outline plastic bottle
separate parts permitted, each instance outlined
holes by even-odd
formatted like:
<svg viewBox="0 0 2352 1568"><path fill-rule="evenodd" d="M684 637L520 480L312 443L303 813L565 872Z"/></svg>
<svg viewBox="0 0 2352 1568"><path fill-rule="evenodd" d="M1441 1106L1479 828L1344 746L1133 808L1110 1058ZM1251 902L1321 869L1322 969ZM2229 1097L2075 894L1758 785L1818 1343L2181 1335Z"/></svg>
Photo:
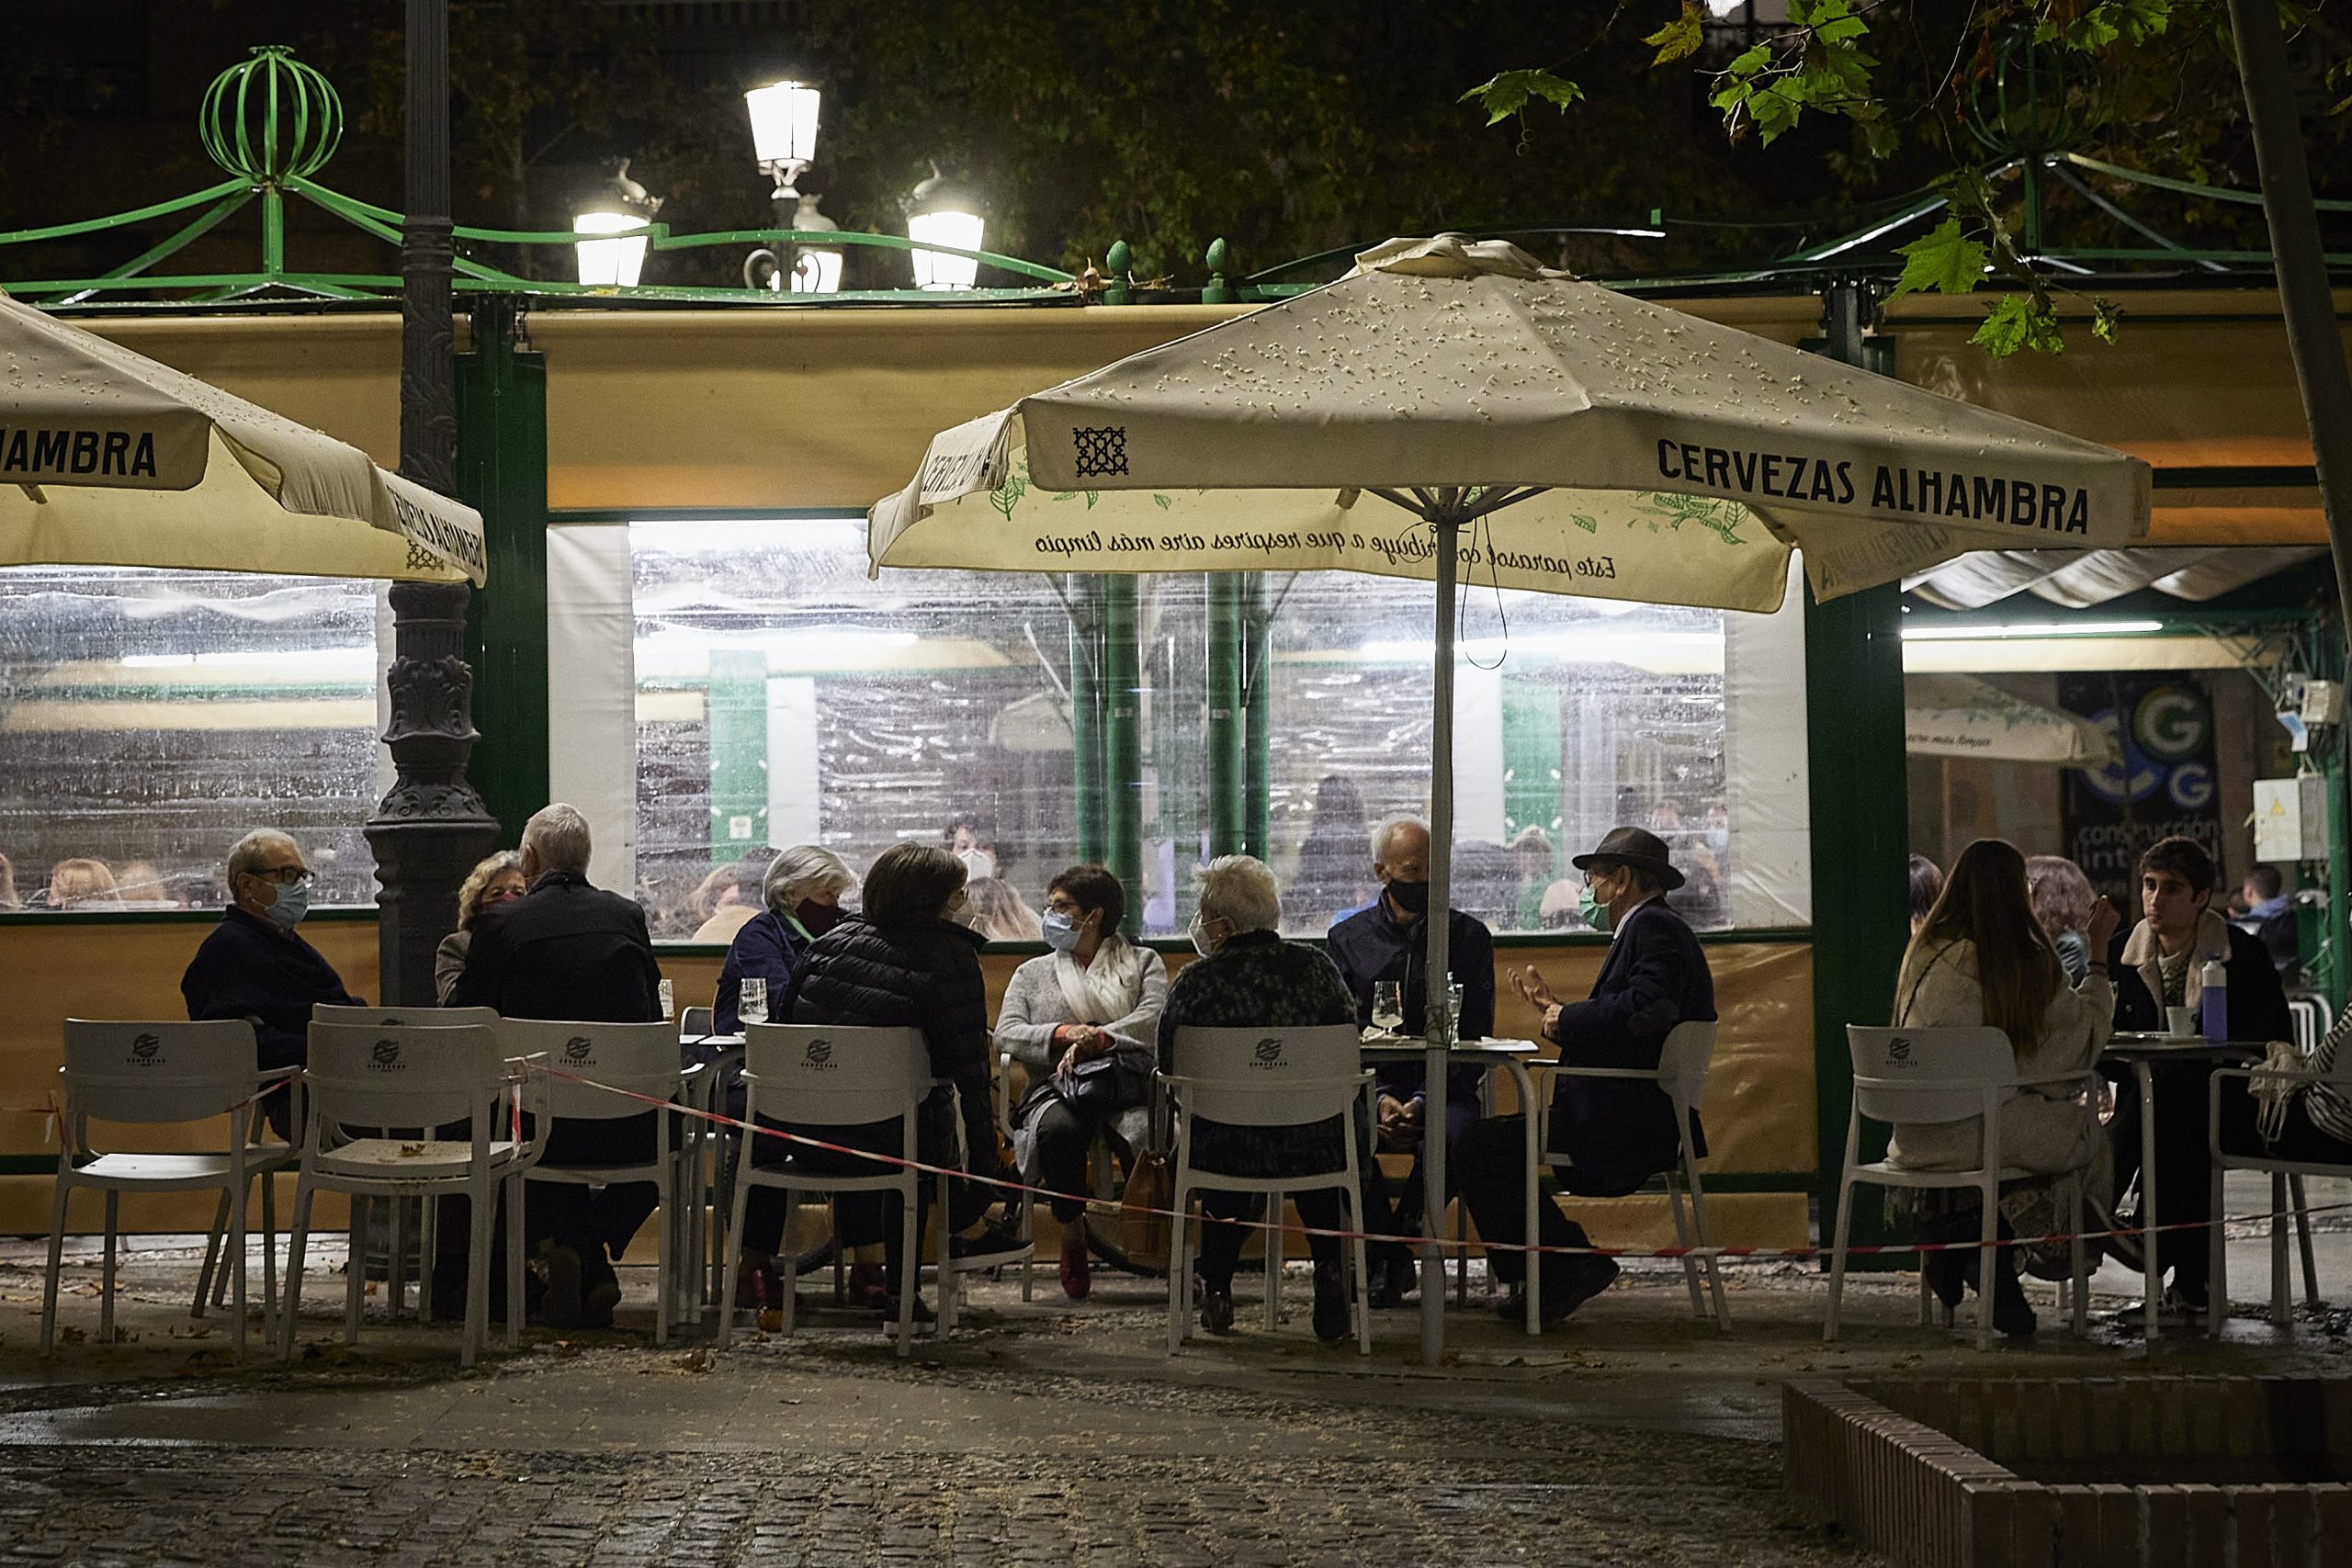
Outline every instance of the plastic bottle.
<svg viewBox="0 0 2352 1568"><path fill-rule="evenodd" d="M2227 976L2224 964L2220 958L2209 958L2203 964L2200 975L2200 1032L2209 1043L2220 1043L2229 1039Z"/></svg>

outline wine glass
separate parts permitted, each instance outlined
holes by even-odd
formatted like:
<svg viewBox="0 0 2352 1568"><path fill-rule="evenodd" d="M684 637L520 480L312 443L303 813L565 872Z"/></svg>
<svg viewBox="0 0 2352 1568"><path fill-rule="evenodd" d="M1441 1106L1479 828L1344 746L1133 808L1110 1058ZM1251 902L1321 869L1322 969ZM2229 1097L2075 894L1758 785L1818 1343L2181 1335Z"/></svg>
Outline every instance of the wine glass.
<svg viewBox="0 0 2352 1568"><path fill-rule="evenodd" d="M1403 1018L1401 986L1400 981L1375 981L1373 995L1372 1021L1385 1033L1396 1034L1401 1028Z"/></svg>

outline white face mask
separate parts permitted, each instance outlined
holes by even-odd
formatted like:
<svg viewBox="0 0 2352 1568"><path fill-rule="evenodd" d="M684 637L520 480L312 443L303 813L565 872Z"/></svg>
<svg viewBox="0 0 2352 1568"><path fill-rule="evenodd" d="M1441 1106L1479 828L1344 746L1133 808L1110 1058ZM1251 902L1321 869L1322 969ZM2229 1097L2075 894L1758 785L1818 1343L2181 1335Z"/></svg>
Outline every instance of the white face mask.
<svg viewBox="0 0 2352 1568"><path fill-rule="evenodd" d="M1218 944L1207 936L1207 924L1196 911L1189 925L1188 935L1193 947L1198 954L1204 957L1214 955Z"/></svg>
<svg viewBox="0 0 2352 1568"><path fill-rule="evenodd" d="M967 869L968 880L978 880L996 877L997 872L996 859L992 852L983 849L974 848L961 852L957 857Z"/></svg>

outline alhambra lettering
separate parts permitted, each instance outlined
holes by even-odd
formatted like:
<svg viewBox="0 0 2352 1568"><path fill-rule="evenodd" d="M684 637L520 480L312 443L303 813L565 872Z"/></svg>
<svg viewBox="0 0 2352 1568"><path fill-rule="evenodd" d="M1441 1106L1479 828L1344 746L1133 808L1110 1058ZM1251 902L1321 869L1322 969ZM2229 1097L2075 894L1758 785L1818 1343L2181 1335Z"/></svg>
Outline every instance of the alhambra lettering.
<svg viewBox="0 0 2352 1568"><path fill-rule="evenodd" d="M2087 535L2087 489L2037 483L2026 479L1947 470L1927 470L1881 464L1871 473L1868 508L1874 512L1996 524L2066 535ZM1657 464L1660 478L1713 491L1763 496L1811 504L1853 506L1860 493L1853 462L1797 454L1744 450L1660 439L1657 445Z"/></svg>
<svg viewBox="0 0 2352 1568"><path fill-rule="evenodd" d="M87 476L129 478L155 477L157 470L153 433L0 426L0 473L50 478Z"/></svg>

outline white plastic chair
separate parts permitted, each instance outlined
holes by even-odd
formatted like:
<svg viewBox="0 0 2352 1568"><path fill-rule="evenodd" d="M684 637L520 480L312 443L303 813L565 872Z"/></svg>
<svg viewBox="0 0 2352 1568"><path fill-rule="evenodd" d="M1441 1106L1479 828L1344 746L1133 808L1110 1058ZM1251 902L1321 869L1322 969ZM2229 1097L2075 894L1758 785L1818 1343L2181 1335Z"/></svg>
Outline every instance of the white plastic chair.
<svg viewBox="0 0 2352 1568"><path fill-rule="evenodd" d="M352 1265L346 1280L345 1343L356 1342L364 1287L359 1259L369 1198L469 1197L469 1266L461 1365L471 1367L486 1340L491 1245L502 1186L507 1213L507 1344L519 1347L524 1307L521 1207L523 1177L538 1156L538 1141L520 1136L523 1115L543 1116L534 1084L504 1059L496 1030L478 1024L450 1028L312 1023L303 1079L308 1099L281 1330L281 1354L290 1360L296 1336L303 1257L315 1192L333 1190L351 1196ZM457 1122L469 1124L466 1141L434 1137L435 1129ZM386 1129L419 1129L407 1137ZM352 1135L374 1128L378 1136Z"/></svg>
<svg viewBox="0 0 2352 1568"><path fill-rule="evenodd" d="M1690 1021L1675 1025L1661 1046L1658 1068L1654 1071L1550 1063L1531 1064L1537 1069L1561 1077L1591 1079L1627 1079L1657 1083L1671 1101L1679 1130L1679 1164L1662 1178L1679 1246L1690 1247L1693 1231L1700 1249L1713 1247L1703 1203L1703 1192L1690 1136L1692 1119L1702 1102L1718 1029L1714 1021ZM1729 1331L1730 1319L1715 1256L1706 1251L1702 1258L1683 1257L1682 1264L1693 1313L1702 1318L1710 1315L1701 1287L1702 1271L1713 1301L1713 1315L1720 1330ZM1691 1221L1686 1225L1682 1197L1688 1193ZM1556 1167L1568 1161L1555 1156L1551 1162ZM1543 1114L1541 1107L1529 1107L1529 1114Z"/></svg>
<svg viewBox="0 0 2352 1568"><path fill-rule="evenodd" d="M1825 1343L1836 1340L1856 1184L1917 1190L1975 1188L1980 1194L1980 1280L1975 1339L1979 1349L1990 1349L1999 1183L2044 1174L1997 1166L1981 1152L1978 1168L1956 1171L1901 1169L1883 1160L1863 1164L1858 1159L1861 1120L1905 1125L1944 1124L1981 1117L1981 1151L1998 1151L2000 1109L2022 1088L2074 1083L2089 1091L2097 1083L2094 1072L2028 1079L2018 1077L2013 1047L2004 1032L1989 1026L1902 1028L1848 1026L1854 1073L1852 1100L1839 1187ZM2088 1267L2082 1238L2085 1213L2083 1173L2075 1172L2067 1183L2071 1197L2071 1278L2075 1334L2086 1330ZM1931 1298L1922 1258L1921 1284L1922 1323L1928 1322Z"/></svg>
<svg viewBox="0 0 2352 1568"><path fill-rule="evenodd" d="M412 1211L415 1211L416 1280L420 1314L430 1313L437 1225L437 1200L392 1200L386 1269L387 1300L391 1315L397 1318L405 1311L412 1238ZM413 1008L319 1004L313 1007L312 1022L358 1026L363 1028L495 1026L500 1021L497 1011L490 1007ZM216 1219L215 1244L220 1223Z"/></svg>
<svg viewBox="0 0 2352 1568"><path fill-rule="evenodd" d="M2292 1318L2287 1220L2290 1215L2299 1233L2307 1303L2315 1307L2321 1304L2308 1223L2303 1181L2305 1175L2352 1179L2352 1167L2224 1151L2219 1139L2223 1080L2245 1079L2250 1088L2263 1074L2258 1067L2222 1067L2211 1073L2208 1135L2211 1168L2209 1243L2208 1332L2219 1337L2228 1313L2223 1188L2226 1171L2236 1168L2271 1174L2272 1322L2285 1327ZM2339 1050L2323 1081L2352 1094L2352 1061Z"/></svg>
<svg viewBox="0 0 2352 1568"><path fill-rule="evenodd" d="M916 1126L918 1109L936 1086L922 1034L918 1030L754 1023L746 1027L745 1122L756 1127L759 1114L802 1126L845 1127L899 1119L899 1158L917 1159ZM752 1187L779 1189L788 1208L796 1192L897 1191L901 1200L901 1275L896 1337L899 1356L910 1356L921 1267L917 1250L921 1173L910 1167L889 1167L868 1177L822 1174L790 1166L763 1167L754 1159L749 1140L764 1134L745 1133L745 1146L736 1161L728 1235L741 1235ZM937 1269L943 1299L952 1293L946 1176L936 1177ZM720 1293L718 1347L730 1344L740 1267L739 1250L728 1251ZM782 1333L794 1331L795 1291L786 1288L779 1303ZM797 1273L787 1231L782 1272L789 1279ZM943 1300L938 1326L943 1334L949 1327L949 1303Z"/></svg>
<svg viewBox="0 0 2352 1568"><path fill-rule="evenodd" d="M126 1191L220 1190L225 1213L225 1269L234 1286L234 1347L241 1357L246 1341L245 1256L247 1192L256 1176L262 1179L266 1314L275 1308L274 1197L266 1177L291 1162L293 1148L252 1142L259 1124L258 1096L291 1076L292 1070L257 1071L254 1027L245 1021L67 1021L64 1024L60 1149L43 1299L41 1356L51 1355L68 1201L75 1187L98 1188L105 1195L99 1338L103 1344L113 1340L115 1270L119 1195ZM146 1125L187 1123L229 1117L229 1146L220 1153L123 1153L98 1151L89 1142L89 1121ZM209 1254L196 1301L200 1311L213 1267Z"/></svg>
<svg viewBox="0 0 2352 1568"><path fill-rule="evenodd" d="M608 1085L598 1089L549 1074L540 1099L546 1114L556 1120L615 1120L644 1114L650 1108L614 1089L667 1102L681 1102L702 1068L681 1066L674 1027L666 1021L629 1023L508 1019L498 1026L503 1054ZM541 1156L526 1176L526 1200L529 1183L547 1182L592 1188L650 1181L657 1188L657 1294L656 1345L666 1345L682 1280L691 1277L689 1268L674 1254L684 1228L674 1222L692 1150L673 1145L671 1111L657 1111L655 1152L651 1161L620 1166L555 1166Z"/></svg>
<svg viewBox="0 0 2352 1568"><path fill-rule="evenodd" d="M1372 1075L1361 1068L1361 1037L1352 1024L1290 1028L1180 1028L1173 1042L1173 1072L1160 1075L1188 1123L1194 1116L1222 1124L1272 1129L1304 1127L1339 1117L1343 1130L1343 1164L1338 1168L1261 1179L1195 1169L1189 1131L1179 1138L1172 1204L1175 1228L1169 1277L1169 1350L1179 1351L1189 1330L1193 1309L1191 1201L1200 1190L1216 1190L1267 1194L1335 1189L1342 1193L1354 1235L1345 1252L1352 1275L1346 1282L1360 1354L1370 1353L1370 1322L1362 1287L1367 1272L1354 1105Z"/></svg>

